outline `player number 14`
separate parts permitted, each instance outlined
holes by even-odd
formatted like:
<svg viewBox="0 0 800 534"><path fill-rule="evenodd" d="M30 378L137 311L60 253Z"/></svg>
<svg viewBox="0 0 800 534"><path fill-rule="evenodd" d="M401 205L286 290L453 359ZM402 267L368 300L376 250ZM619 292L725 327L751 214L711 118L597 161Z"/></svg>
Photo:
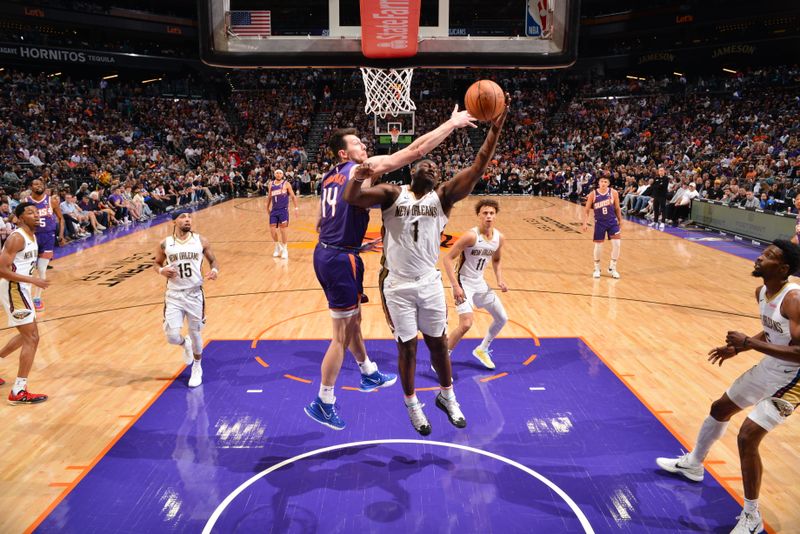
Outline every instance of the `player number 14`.
<svg viewBox="0 0 800 534"><path fill-rule="evenodd" d="M326 206L330 207L330 216L335 217L336 205L338 197L338 188L333 187L326 189L322 188L321 215L323 219L328 216Z"/></svg>

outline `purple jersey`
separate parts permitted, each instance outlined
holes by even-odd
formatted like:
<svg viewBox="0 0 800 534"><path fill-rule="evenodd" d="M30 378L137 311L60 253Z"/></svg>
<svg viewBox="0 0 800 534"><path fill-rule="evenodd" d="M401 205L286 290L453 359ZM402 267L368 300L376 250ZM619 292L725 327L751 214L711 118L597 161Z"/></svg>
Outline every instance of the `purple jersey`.
<svg viewBox="0 0 800 534"><path fill-rule="evenodd" d="M606 194L601 194L599 190L595 190L595 196L593 204L595 223L596 226L602 225L607 226L618 224L612 191L610 188Z"/></svg>
<svg viewBox="0 0 800 534"><path fill-rule="evenodd" d="M289 196L285 189L286 181L281 181L279 185L272 181L270 186L271 206L271 212L274 212L288 209Z"/></svg>
<svg viewBox="0 0 800 534"><path fill-rule="evenodd" d="M43 199L39 201L35 201L30 195L26 200L35 204L39 215L39 226L34 229L36 234L44 233L45 234L53 234L54 236L57 226L57 219L52 208L50 196L46 194Z"/></svg>
<svg viewBox="0 0 800 534"><path fill-rule="evenodd" d="M319 241L327 245L356 249L361 248L369 220L369 214L368 210L351 205L343 199L344 192L351 170L357 163L350 161L338 165L325 174L322 180L321 196L320 227Z"/></svg>

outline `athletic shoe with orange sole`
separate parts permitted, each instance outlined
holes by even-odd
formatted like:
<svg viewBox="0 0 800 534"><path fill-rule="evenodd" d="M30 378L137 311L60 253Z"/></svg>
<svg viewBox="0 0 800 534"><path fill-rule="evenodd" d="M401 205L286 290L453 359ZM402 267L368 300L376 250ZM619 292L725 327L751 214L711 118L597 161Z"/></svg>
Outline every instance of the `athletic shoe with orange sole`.
<svg viewBox="0 0 800 534"><path fill-rule="evenodd" d="M9 393L8 402L11 405L17 405L36 404L41 403L47 400L49 396L42 394L36 394L30 393L26 390L22 390L17 394Z"/></svg>

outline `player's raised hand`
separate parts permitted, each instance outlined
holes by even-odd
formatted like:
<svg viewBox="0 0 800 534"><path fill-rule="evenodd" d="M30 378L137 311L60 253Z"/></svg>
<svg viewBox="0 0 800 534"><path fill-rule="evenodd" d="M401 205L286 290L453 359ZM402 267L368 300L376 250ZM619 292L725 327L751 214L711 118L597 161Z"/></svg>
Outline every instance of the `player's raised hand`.
<svg viewBox="0 0 800 534"><path fill-rule="evenodd" d="M371 164L368 162L364 162L356 167L354 172L353 179L357 181L362 182L373 177L374 173Z"/></svg>
<svg viewBox="0 0 800 534"><path fill-rule="evenodd" d="M507 116L510 108L511 98L510 93L505 93L505 106L502 112L494 119L492 121L493 126L495 126L499 128L503 126Z"/></svg>
<svg viewBox="0 0 800 534"><path fill-rule="evenodd" d="M717 362L720 367L724 361L731 358L737 354L736 349L729 345L713 348L709 353L708 361L713 364L717 364Z"/></svg>
<svg viewBox="0 0 800 534"><path fill-rule="evenodd" d="M456 128L462 128L468 126L475 128L477 128L476 119L467 110L461 111L458 110L458 104L456 104L450 118Z"/></svg>

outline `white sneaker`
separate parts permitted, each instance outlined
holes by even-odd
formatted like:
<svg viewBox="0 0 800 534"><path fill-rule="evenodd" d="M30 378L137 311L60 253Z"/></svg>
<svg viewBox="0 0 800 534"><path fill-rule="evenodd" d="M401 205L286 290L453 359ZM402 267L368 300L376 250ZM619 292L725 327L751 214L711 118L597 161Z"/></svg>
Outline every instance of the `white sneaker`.
<svg viewBox="0 0 800 534"><path fill-rule="evenodd" d="M756 534L764 532L763 520L760 513L750 514L743 511L737 518L739 520L731 532L731 534Z"/></svg>
<svg viewBox="0 0 800 534"><path fill-rule="evenodd" d="M620 275L616 270L616 269L609 268L608 270L612 278L617 279L621 278L620 277Z"/></svg>
<svg viewBox="0 0 800 534"><path fill-rule="evenodd" d="M417 432L424 436L431 434L431 426L426 417L422 409L424 405L419 402L406 406L413 426Z"/></svg>
<svg viewBox="0 0 800 534"><path fill-rule="evenodd" d="M658 226L659 230L664 230L665 228L665 224L662 222L661 224L660 222Z"/></svg>
<svg viewBox="0 0 800 534"><path fill-rule="evenodd" d="M454 399L456 398L450 399L445 398L441 392L437 396L435 402L437 407L438 407L447 414L451 423L458 428L465 428L467 423L464 416L460 409L460 404Z"/></svg>
<svg viewBox="0 0 800 534"><path fill-rule="evenodd" d="M491 351L478 346L472 351L472 355L477 359L488 369L495 369L495 365L491 357Z"/></svg>
<svg viewBox="0 0 800 534"><path fill-rule="evenodd" d="M281 253L281 247L280 245L276 243L274 247L273 257L279 257Z"/></svg>
<svg viewBox="0 0 800 534"><path fill-rule="evenodd" d="M653 227L657 224L655 222L651 221L648 225L648 227Z"/></svg>
<svg viewBox="0 0 800 534"><path fill-rule="evenodd" d="M107 227L102 225L98 223L96 226L96 229L102 231L107 229Z"/></svg>
<svg viewBox="0 0 800 534"><path fill-rule="evenodd" d="M283 259L288 259L288 247L287 245L283 245L282 248L282 252L281 250L280 257Z"/></svg>
<svg viewBox="0 0 800 534"><path fill-rule="evenodd" d="M698 466L691 466L689 462L689 455L688 453L678 458L667 458L661 457L656 459L656 462L659 467L664 470L673 473L678 473L690 480L696 482L701 482L704 477L704 468L702 464Z"/></svg>
<svg viewBox="0 0 800 534"><path fill-rule="evenodd" d="M601 277L601 273L599 268L595 268L592 275L593 277L593 278L597 279Z"/></svg>
<svg viewBox="0 0 800 534"><path fill-rule="evenodd" d="M192 369L190 378L188 382L188 386L192 388L196 387L202 384L202 377L203 373L202 368L200 361L196 361L192 365Z"/></svg>
<svg viewBox="0 0 800 534"><path fill-rule="evenodd" d="M187 336L188 337L184 337L184 342L182 346L184 354L184 363L187 365L191 365L194 361L193 346L191 339Z"/></svg>

